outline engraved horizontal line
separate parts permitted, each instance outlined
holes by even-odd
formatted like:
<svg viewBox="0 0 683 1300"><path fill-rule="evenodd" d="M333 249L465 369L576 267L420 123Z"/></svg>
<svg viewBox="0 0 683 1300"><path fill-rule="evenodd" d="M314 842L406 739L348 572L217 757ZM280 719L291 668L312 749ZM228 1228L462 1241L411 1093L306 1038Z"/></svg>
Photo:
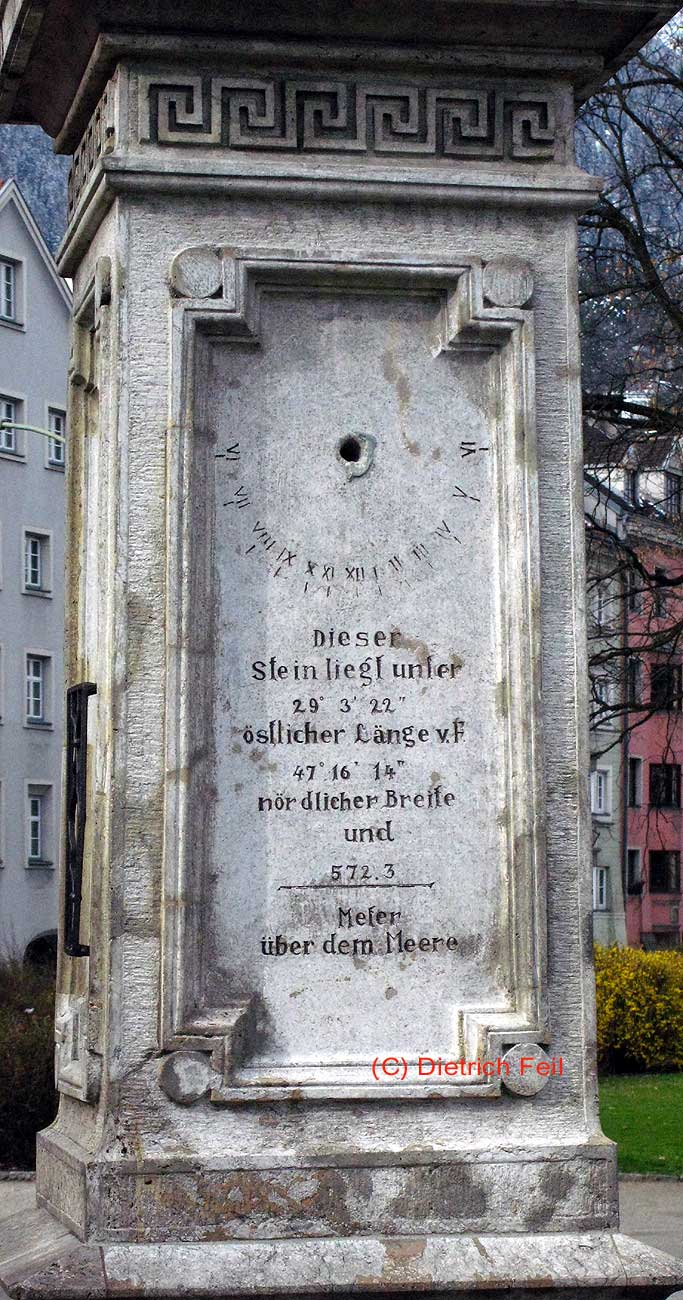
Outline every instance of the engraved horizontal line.
<svg viewBox="0 0 683 1300"><path fill-rule="evenodd" d="M428 882L398 883L398 882L387 881L378 883L338 884L291 884L278 886L278 890L305 890L310 889L321 890L332 889L336 890L349 889L364 889L371 888L394 889L426 888L431 889L436 881Z"/></svg>

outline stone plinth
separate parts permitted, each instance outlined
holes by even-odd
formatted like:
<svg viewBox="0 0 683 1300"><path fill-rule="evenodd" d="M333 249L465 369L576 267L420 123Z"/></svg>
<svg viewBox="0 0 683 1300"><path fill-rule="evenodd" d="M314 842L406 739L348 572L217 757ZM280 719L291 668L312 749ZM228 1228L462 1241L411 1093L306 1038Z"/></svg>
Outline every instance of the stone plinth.
<svg viewBox="0 0 683 1300"><path fill-rule="evenodd" d="M599 1130L594 1053L579 368L575 277L576 219L598 188L573 162L573 102L666 15L646 5L318 6L89 7L5 6L4 113L43 122L75 154L62 267L75 286L70 443L69 677L71 726L64 942L57 1004L59 1119L39 1140L38 1201L47 1211L43 1253L0 1270L13 1294L205 1295L433 1292L667 1296L678 1278L675 1263L617 1235L616 1154ZM47 62L68 46L61 78L44 93Z"/></svg>

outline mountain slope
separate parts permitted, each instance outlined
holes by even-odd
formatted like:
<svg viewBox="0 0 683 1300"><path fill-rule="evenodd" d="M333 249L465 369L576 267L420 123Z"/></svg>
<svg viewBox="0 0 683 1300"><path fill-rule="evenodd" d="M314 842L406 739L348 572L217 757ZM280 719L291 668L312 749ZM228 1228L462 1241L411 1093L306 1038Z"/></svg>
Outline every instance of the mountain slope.
<svg viewBox="0 0 683 1300"><path fill-rule="evenodd" d="M0 130L0 180L16 180L51 251L55 254L63 235L66 223L66 189L70 158L54 155L51 139L38 127L1 125Z"/></svg>

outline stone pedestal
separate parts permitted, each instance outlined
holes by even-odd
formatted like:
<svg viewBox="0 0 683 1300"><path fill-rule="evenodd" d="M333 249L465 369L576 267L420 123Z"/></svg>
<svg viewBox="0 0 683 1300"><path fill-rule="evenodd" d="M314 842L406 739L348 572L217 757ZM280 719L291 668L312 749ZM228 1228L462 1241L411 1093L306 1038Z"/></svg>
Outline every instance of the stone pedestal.
<svg viewBox="0 0 683 1300"><path fill-rule="evenodd" d="M5 5L2 103L8 119L40 121L74 157L62 270L74 279L75 311L70 403L68 681L70 712L63 947L57 1009L58 1121L38 1139L38 1201L44 1211L30 1256L15 1248L0 1275L13 1295L282 1295L414 1292L668 1296L679 1278L675 1262L618 1235L615 1149L599 1131L594 1053L579 370L575 289L576 217L598 190L572 160L573 102L668 14L648 5L226 5L56 4Z"/></svg>

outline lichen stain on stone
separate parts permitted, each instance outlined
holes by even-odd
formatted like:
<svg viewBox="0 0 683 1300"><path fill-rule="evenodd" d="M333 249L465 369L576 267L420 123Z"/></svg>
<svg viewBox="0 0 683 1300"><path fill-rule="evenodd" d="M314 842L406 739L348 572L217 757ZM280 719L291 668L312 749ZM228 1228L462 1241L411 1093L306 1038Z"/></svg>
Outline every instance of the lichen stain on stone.
<svg viewBox="0 0 683 1300"><path fill-rule="evenodd" d="M244 1229L249 1228L248 1236L258 1236L264 1221L286 1221L294 1233L303 1222L317 1221L333 1232L343 1235L359 1226L346 1204L346 1195L349 1189L347 1179L334 1170L324 1169L290 1173L283 1172L281 1177L269 1178L253 1171L236 1171L210 1183L205 1176L180 1185L174 1180L156 1178L149 1192L161 1213L171 1211L177 1223L206 1221L200 1240L226 1240L245 1236ZM354 1188L354 1194L367 1200L371 1194L370 1179L361 1180L361 1185ZM147 1201L141 1217L149 1221L151 1207Z"/></svg>
<svg viewBox="0 0 683 1300"><path fill-rule="evenodd" d="M423 1258L427 1243L425 1238L400 1238L386 1242L385 1247L386 1259L398 1262L402 1262Z"/></svg>
<svg viewBox="0 0 683 1300"><path fill-rule="evenodd" d="M390 1212L399 1221L403 1221L407 1227L416 1222L428 1226L430 1230L466 1231L485 1218L487 1209L486 1191L476 1182L469 1167L463 1164L431 1167L427 1178L425 1168L407 1171L402 1191L391 1203Z"/></svg>
<svg viewBox="0 0 683 1300"><path fill-rule="evenodd" d="M421 1290L433 1281L431 1274L424 1272L419 1266L419 1262L423 1259L427 1243L425 1238L393 1238L382 1242L385 1253L381 1275L359 1275L354 1280L355 1289L386 1289L386 1282L419 1284Z"/></svg>
<svg viewBox="0 0 683 1300"><path fill-rule="evenodd" d="M496 985L510 996L512 983L510 946L509 905L507 891L503 889L498 892L495 912L491 920L490 928L483 934L479 936L479 950L477 954L481 967L490 971Z"/></svg>
<svg viewBox="0 0 683 1300"><path fill-rule="evenodd" d="M426 1238L414 1238L404 1239L400 1238L385 1243L385 1258L382 1269L382 1282L419 1282L421 1287L432 1282L431 1274L427 1273L419 1266L424 1257L426 1242Z"/></svg>
<svg viewBox="0 0 683 1300"><path fill-rule="evenodd" d="M385 991L384 995L387 1000L391 1000L397 996L398 996L398 990L392 986L388 986Z"/></svg>
<svg viewBox="0 0 683 1300"><path fill-rule="evenodd" d="M388 348L383 355L382 362L382 368L385 380L395 388L398 400L401 436L408 450L412 455L419 456L420 452L419 444L409 438L405 431L404 423L410 409L411 391L409 382L406 375L401 371L396 362L393 352Z"/></svg>
<svg viewBox="0 0 683 1300"><path fill-rule="evenodd" d="M410 969L416 958L416 953L409 953L402 957L399 963L399 970L404 971Z"/></svg>
<svg viewBox="0 0 683 1300"><path fill-rule="evenodd" d="M392 642L395 649L402 649L410 651L414 653L418 663L424 666L430 653L429 648L425 642L415 637L403 633L396 627L392 627L391 631L392 635Z"/></svg>
<svg viewBox="0 0 683 1300"><path fill-rule="evenodd" d="M286 1174L279 1178L265 1178L258 1173L249 1171L232 1174L229 1182L210 1188L197 1188L195 1204L201 1200L203 1212L211 1215L213 1224L203 1239L220 1240L234 1237L236 1227L241 1237L245 1226L254 1227L250 1235L258 1236L263 1220L284 1220L291 1225L291 1231L297 1231L301 1223L314 1221L343 1236L359 1226L347 1205L346 1196L349 1189L346 1177L331 1169L318 1169ZM370 1178L365 1178L352 1190L361 1199L369 1200L372 1191ZM186 1209L192 1209L189 1200Z"/></svg>
<svg viewBox="0 0 683 1300"><path fill-rule="evenodd" d="M257 1116L257 1122L261 1127L270 1128L279 1127L281 1121L279 1116L271 1114L261 1114Z"/></svg>
<svg viewBox="0 0 683 1300"><path fill-rule="evenodd" d="M267 750L255 748L249 751L249 758L256 764L263 763L266 771L271 772L276 772L278 769L276 763L267 763Z"/></svg>
<svg viewBox="0 0 683 1300"><path fill-rule="evenodd" d="M478 955L482 946L482 936L477 934L472 935L466 935L459 939L457 951L460 958L471 958Z"/></svg>
<svg viewBox="0 0 683 1300"><path fill-rule="evenodd" d="M575 1185L575 1176L565 1167L552 1163L541 1168L537 1188L524 1217L525 1226L531 1230L537 1230L552 1222L558 1207L562 1213L566 1213L566 1202Z"/></svg>

